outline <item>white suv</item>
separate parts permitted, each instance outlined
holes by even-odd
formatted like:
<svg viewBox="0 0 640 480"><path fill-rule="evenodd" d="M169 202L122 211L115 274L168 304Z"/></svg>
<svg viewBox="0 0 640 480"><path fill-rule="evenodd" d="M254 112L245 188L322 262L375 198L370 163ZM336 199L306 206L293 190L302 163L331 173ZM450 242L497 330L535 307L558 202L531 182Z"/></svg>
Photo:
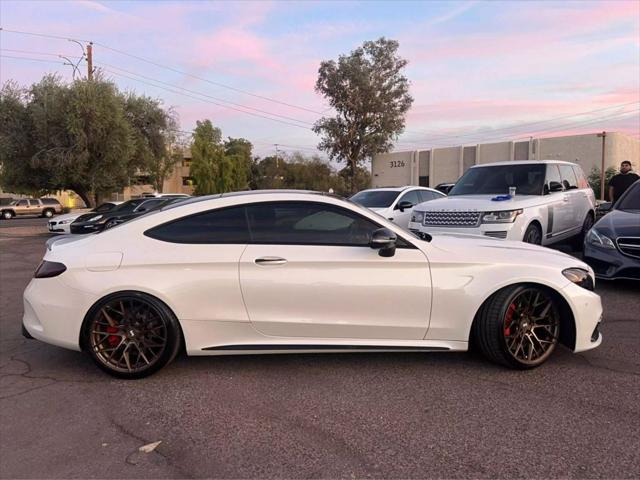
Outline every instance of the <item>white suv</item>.
<svg viewBox="0 0 640 480"><path fill-rule="evenodd" d="M407 229L414 206L421 203L445 197L443 193L436 190L424 187L406 186L403 187L375 188L361 191L353 195L350 200L356 203L372 210L403 228Z"/></svg>
<svg viewBox="0 0 640 480"><path fill-rule="evenodd" d="M457 182L447 197L417 206L412 214L409 229L420 236L427 234L448 233L473 234L545 245L573 237L579 245L584 235L593 226L595 215L595 197L581 168L576 164L559 161L509 161L473 166Z"/></svg>

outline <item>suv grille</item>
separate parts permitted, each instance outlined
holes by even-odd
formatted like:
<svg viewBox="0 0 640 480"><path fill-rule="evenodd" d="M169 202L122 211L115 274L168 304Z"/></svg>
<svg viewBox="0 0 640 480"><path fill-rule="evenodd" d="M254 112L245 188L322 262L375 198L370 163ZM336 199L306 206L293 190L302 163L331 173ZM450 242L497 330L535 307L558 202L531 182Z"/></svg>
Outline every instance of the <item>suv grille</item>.
<svg viewBox="0 0 640 480"><path fill-rule="evenodd" d="M626 255L638 258L640 258L640 237L617 237L616 242L618 247L621 252Z"/></svg>
<svg viewBox="0 0 640 480"><path fill-rule="evenodd" d="M423 221L423 225L428 226L443 226L466 227L475 227L479 225L481 212L455 212L454 211L448 212L446 211L432 212L427 211Z"/></svg>

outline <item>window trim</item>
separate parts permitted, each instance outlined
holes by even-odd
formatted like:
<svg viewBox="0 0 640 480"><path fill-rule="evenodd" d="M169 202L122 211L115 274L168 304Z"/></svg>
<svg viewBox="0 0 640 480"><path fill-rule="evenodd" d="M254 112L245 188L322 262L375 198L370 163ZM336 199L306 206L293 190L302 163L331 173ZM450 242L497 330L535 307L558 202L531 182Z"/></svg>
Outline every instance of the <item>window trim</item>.
<svg viewBox="0 0 640 480"><path fill-rule="evenodd" d="M294 246L347 247L366 248L371 248L367 245L314 243L306 242L278 243L270 242L254 241L248 214L248 207L256 205L278 204L289 203L299 203L315 205L326 206L348 212L357 217L361 218L374 224L379 228L388 228L381 225L376 221L363 215L356 211L337 205L330 203L319 202L300 200L285 200L275 201L255 202L231 205L215 208L183 216L149 228L143 232L143 235L154 240L180 245L271 245ZM157 228L163 227L189 218L210 213L216 211L228 210L234 208L243 208L248 236L248 242L231 242L227 241L205 242L179 242L171 240L160 239L150 235L151 231ZM399 240L395 248L406 249L419 249L412 242L402 235L394 232Z"/></svg>

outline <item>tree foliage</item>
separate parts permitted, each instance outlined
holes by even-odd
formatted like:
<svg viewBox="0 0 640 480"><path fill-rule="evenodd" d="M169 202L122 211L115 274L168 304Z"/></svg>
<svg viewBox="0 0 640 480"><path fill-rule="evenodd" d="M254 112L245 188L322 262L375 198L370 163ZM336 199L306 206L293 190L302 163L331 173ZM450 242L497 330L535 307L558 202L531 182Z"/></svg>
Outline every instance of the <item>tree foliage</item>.
<svg viewBox="0 0 640 480"><path fill-rule="evenodd" d="M41 193L67 189L75 191L87 205L94 205L99 198L124 188L137 172L148 172L159 184L173 166L168 147L172 140L170 132L175 129L177 121L170 111L162 110L160 102L148 98L122 94L113 83L98 76L93 81L79 80L69 84L63 84L58 76L48 75L28 89L22 89L12 82L5 84L0 93L0 181L5 189L25 193Z"/></svg>
<svg viewBox="0 0 640 480"><path fill-rule="evenodd" d="M347 162L347 174L351 191L355 190L357 168L367 159L376 154L386 152L392 147L394 139L403 131L405 124L405 115L414 100L409 93L409 82L402 72L408 62L397 54L399 46L398 42L383 37L375 41L368 41L348 55L341 55L337 61L332 60L320 62L319 74L315 88L317 92L325 96L336 112L335 116L331 118L324 117L317 121L312 130L321 136L320 149L326 151L332 160Z"/></svg>

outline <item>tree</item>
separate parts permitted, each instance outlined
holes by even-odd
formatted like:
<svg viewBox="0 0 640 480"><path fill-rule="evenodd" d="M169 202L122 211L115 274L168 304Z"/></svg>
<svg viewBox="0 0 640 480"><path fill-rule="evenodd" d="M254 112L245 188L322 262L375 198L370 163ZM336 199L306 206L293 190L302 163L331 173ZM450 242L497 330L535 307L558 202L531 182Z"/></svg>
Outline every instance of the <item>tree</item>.
<svg viewBox="0 0 640 480"><path fill-rule="evenodd" d="M409 93L409 82L402 72L408 62L397 55L398 42L383 37L375 41L368 41L347 56L341 55L337 62L333 60L321 62L315 90L326 97L336 112L336 116L332 118L322 118L315 123L313 130L322 137L318 148L327 152L332 160L347 161L349 186L352 193L355 189L355 179L357 168L366 159L376 154L386 152L392 147L393 141L403 131L405 124L405 115L414 100Z"/></svg>
<svg viewBox="0 0 640 480"><path fill-rule="evenodd" d="M126 98L125 105L126 117L133 128L134 150L134 155L138 164L142 166L149 175L151 183L156 191L162 192L164 180L170 175L181 157L182 149L178 143L178 122L176 113L173 109L164 110L159 100L144 96L139 96L129 93Z"/></svg>
<svg viewBox="0 0 640 480"><path fill-rule="evenodd" d="M221 139L222 135L220 129L214 127L209 119L202 121L198 121L193 136L193 141L191 147L192 160L190 172L196 185L195 190L195 195L202 195L216 193L218 190L218 185L217 178L220 174L219 167L221 159L224 157L224 149L221 143Z"/></svg>
<svg viewBox="0 0 640 480"><path fill-rule="evenodd" d="M590 186L594 192L596 198L600 197L601 170L597 167L593 167L588 176L588 181ZM612 177L619 173L615 167L610 167L605 170L605 185L608 185ZM608 197L608 189L605 188L605 198Z"/></svg>
<svg viewBox="0 0 640 480"><path fill-rule="evenodd" d="M247 140L243 138L233 138L229 137L225 144L225 156L229 159L234 171L233 180L233 190L238 191L245 190L249 188L251 174L252 154L252 144Z"/></svg>

